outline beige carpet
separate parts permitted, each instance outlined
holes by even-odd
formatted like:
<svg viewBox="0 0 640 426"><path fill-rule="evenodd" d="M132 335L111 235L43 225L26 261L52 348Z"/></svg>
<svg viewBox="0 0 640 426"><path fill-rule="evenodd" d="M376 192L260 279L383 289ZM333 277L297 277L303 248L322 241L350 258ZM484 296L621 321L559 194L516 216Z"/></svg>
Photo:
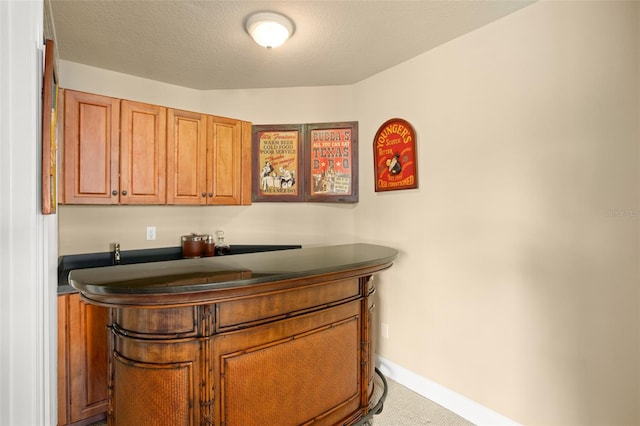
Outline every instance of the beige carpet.
<svg viewBox="0 0 640 426"><path fill-rule="evenodd" d="M372 422L372 426L420 426L424 425L433 426L473 426L473 424L450 411L403 386L394 381L387 378L388 388L388 393L381 413L373 417Z"/></svg>
<svg viewBox="0 0 640 426"><path fill-rule="evenodd" d="M388 385L388 393L381 413L373 417L371 424L374 426L473 426L473 424L455 414L439 405L427 399L392 380L387 379ZM88 426L104 426L107 422L98 422ZM277 425L264 425L267 426L279 426Z"/></svg>

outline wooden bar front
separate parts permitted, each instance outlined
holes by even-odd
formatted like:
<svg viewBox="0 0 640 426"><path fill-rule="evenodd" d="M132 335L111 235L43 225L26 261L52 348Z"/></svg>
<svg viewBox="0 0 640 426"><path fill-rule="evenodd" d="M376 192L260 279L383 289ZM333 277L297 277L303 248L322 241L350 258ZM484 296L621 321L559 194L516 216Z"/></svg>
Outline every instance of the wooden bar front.
<svg viewBox="0 0 640 426"><path fill-rule="evenodd" d="M182 293L176 288L153 291L145 290L138 279L128 280L137 284L124 290L122 275L112 281L116 292L109 292L109 284L91 285L92 276L83 282L81 273L72 283L88 302L110 307L113 318L109 340L109 400L107 417L109 425L215 425L226 426L277 425L346 425L356 423L370 412L374 404L374 343L371 329L375 312L372 297L375 290L373 274L390 266L397 253L390 248L392 255L372 262L354 262L335 268L318 267L307 275L292 270L270 275L255 272L263 266L263 259L249 258L248 263L256 262L252 271L227 272L220 286L203 285L195 292L192 278L177 284L190 290ZM288 255L304 256L305 249L291 251ZM272 259L285 261L283 252ZM158 278L149 280L158 285ZM142 294L134 294L136 287Z"/></svg>

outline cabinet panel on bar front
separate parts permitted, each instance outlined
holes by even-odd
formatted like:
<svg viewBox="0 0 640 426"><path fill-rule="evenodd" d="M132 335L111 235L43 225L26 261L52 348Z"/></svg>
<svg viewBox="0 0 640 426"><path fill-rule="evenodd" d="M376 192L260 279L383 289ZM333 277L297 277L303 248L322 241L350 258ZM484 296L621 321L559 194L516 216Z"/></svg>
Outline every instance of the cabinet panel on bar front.
<svg viewBox="0 0 640 426"><path fill-rule="evenodd" d="M247 323L259 322L283 316L289 316L298 312L326 306L360 296L360 286L357 278L352 278L347 280L343 280L284 290L221 303L218 307L218 327L222 330Z"/></svg>

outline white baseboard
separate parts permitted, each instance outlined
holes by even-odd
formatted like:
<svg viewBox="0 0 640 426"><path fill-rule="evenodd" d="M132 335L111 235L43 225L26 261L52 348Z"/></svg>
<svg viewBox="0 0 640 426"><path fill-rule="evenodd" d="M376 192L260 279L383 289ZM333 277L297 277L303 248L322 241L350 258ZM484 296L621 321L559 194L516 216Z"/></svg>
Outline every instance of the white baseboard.
<svg viewBox="0 0 640 426"><path fill-rule="evenodd" d="M475 402L441 385L416 374L407 369L376 354L376 363L381 372L387 377L453 412L461 417L478 426L520 426L518 423Z"/></svg>

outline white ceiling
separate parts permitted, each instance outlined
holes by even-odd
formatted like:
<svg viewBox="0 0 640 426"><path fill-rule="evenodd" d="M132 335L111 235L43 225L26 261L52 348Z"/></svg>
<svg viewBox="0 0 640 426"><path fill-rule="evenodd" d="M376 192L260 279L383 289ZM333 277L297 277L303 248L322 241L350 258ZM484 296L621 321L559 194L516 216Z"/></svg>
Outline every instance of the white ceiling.
<svg viewBox="0 0 640 426"><path fill-rule="evenodd" d="M341 85L357 82L529 5L534 0L437 0L387 1L371 0L265 1L221 0L46 0L47 13L52 15L54 36L60 59L75 62L195 89L230 89ZM290 40L281 47L269 50L256 45L244 29L244 20L255 11L274 11L284 14L294 21L296 29Z"/></svg>

